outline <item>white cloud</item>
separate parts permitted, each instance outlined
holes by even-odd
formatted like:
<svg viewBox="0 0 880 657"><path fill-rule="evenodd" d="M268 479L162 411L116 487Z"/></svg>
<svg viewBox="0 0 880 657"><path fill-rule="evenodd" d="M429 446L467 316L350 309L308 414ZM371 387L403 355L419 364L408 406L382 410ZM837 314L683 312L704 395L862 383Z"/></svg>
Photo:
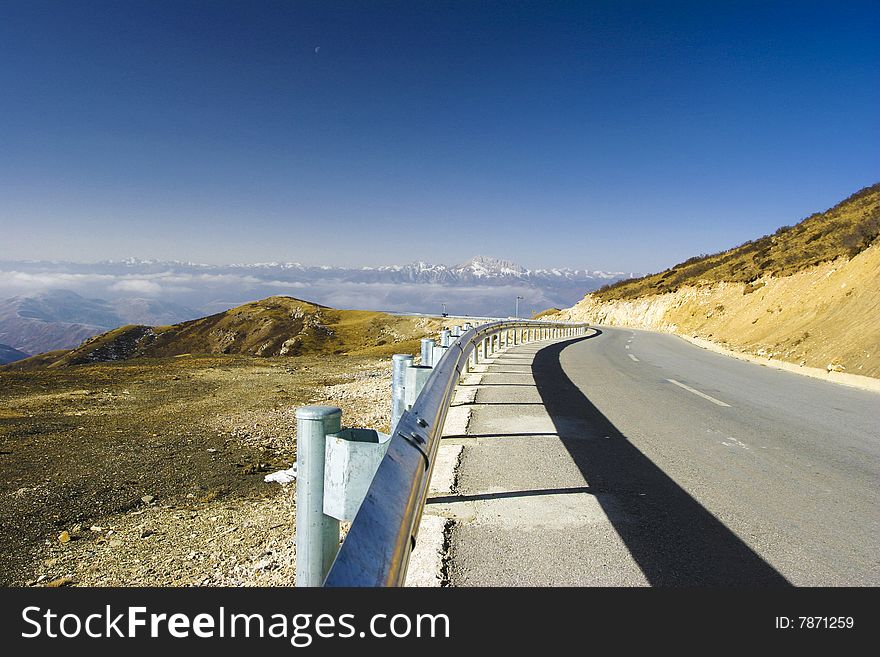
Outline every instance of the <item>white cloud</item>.
<svg viewBox="0 0 880 657"><path fill-rule="evenodd" d="M110 290L121 292L127 292L151 296L157 296L163 293L163 286L153 281L141 279L128 279L119 281L110 286Z"/></svg>

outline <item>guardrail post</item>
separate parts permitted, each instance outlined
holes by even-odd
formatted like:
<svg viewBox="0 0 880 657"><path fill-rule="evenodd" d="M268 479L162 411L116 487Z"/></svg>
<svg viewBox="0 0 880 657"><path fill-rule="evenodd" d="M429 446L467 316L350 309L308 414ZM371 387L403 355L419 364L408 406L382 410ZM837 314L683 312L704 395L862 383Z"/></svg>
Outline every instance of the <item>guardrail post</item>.
<svg viewBox="0 0 880 657"><path fill-rule="evenodd" d="M323 514L323 501L326 435L340 432L342 411L338 407L326 406L305 406L297 409L297 470L296 507L296 587L320 587L339 549L339 521Z"/></svg>
<svg viewBox="0 0 880 657"><path fill-rule="evenodd" d="M448 347L450 345L451 331L447 329L440 330L440 346L444 347Z"/></svg>
<svg viewBox="0 0 880 657"><path fill-rule="evenodd" d="M432 358L433 354L433 348L435 344L434 340L430 338L423 338L421 341L421 365L431 367L433 364Z"/></svg>
<svg viewBox="0 0 880 657"><path fill-rule="evenodd" d="M400 417L403 413L405 409L405 377L406 367L413 365L414 357L410 354L394 354L392 357L392 386L391 419L390 430L392 434Z"/></svg>
<svg viewBox="0 0 880 657"><path fill-rule="evenodd" d="M432 367L421 365L419 366L410 366L406 368L406 374L405 405L407 410L411 408L414 404L425 385L433 369Z"/></svg>

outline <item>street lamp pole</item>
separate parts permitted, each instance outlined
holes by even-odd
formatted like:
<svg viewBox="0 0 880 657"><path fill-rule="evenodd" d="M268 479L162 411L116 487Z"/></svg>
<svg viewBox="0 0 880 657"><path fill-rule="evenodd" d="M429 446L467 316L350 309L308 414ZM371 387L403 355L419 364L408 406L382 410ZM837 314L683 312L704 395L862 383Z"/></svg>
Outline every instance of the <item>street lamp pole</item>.
<svg viewBox="0 0 880 657"><path fill-rule="evenodd" d="M515 315L516 319L519 319L519 301L524 299L524 297L520 296L516 296L516 306Z"/></svg>

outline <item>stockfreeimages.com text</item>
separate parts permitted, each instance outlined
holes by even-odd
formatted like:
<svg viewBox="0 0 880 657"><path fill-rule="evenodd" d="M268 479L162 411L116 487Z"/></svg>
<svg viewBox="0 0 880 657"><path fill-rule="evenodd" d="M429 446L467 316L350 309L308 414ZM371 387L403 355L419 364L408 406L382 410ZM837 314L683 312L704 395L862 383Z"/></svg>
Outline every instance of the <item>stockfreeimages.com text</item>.
<svg viewBox="0 0 880 657"><path fill-rule="evenodd" d="M138 606L127 607L124 611L113 611L108 604L102 612L85 615L70 613L58 614L49 609L33 606L26 607L21 611L25 627L21 634L22 638L72 638L85 636L91 638L156 638L161 637L184 638L192 637L205 638L267 638L288 639L294 647L308 647L316 638L402 638L407 637L430 638L450 638L450 618L444 614L373 614L360 630L354 614L265 614L230 613L222 606L214 613L183 614L149 613L146 607Z"/></svg>

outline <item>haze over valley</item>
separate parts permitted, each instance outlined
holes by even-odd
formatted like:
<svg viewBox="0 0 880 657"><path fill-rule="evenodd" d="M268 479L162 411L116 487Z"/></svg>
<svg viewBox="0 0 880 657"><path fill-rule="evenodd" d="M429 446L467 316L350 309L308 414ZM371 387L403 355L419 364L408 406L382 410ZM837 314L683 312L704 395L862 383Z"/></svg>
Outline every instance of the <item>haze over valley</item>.
<svg viewBox="0 0 880 657"><path fill-rule="evenodd" d="M87 264L67 262L0 261L0 342L30 354L74 347L90 336L125 324L166 325L220 312L241 304L278 294L292 296L336 308L441 314L444 302L449 313L463 315L513 316L518 295L521 314L529 315L550 307L562 308L573 305L587 292L636 274L556 268L530 270L508 261L479 256L455 266L423 263L375 267L306 266L296 263L237 264L224 266L134 259Z"/></svg>

